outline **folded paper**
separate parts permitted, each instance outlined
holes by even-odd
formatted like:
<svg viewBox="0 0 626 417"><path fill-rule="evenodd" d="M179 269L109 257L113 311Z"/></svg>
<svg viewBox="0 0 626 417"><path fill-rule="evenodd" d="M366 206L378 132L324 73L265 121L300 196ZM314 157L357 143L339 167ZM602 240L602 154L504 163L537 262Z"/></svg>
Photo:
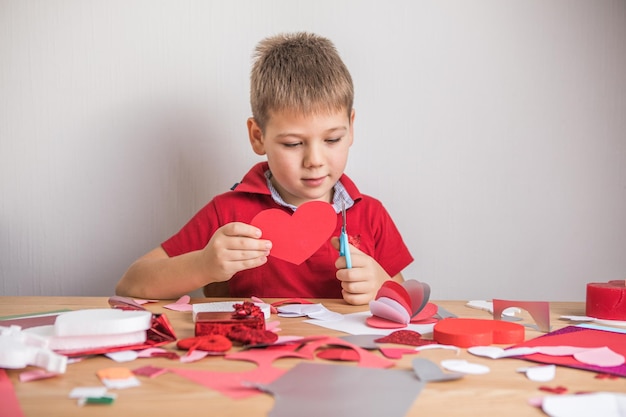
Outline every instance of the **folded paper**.
<svg viewBox="0 0 626 417"><path fill-rule="evenodd" d="M378 291L374 300L370 301L369 305L372 316L365 321L369 326L379 328L399 328L406 327L409 323L437 321L433 318L437 313L437 306L428 302L430 295L430 288L428 284L413 280L407 280L401 283L391 280L387 280Z"/></svg>

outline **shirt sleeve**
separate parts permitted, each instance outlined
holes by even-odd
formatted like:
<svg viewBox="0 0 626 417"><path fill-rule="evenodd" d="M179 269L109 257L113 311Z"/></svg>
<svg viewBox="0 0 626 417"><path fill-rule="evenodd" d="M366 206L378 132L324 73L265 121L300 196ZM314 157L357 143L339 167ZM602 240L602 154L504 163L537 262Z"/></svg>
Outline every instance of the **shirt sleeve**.
<svg viewBox="0 0 626 417"><path fill-rule="evenodd" d="M215 203L215 200L212 200L195 214L178 232L161 244L161 246L170 257L181 255L190 252L203 249L208 243L215 232L220 226Z"/></svg>

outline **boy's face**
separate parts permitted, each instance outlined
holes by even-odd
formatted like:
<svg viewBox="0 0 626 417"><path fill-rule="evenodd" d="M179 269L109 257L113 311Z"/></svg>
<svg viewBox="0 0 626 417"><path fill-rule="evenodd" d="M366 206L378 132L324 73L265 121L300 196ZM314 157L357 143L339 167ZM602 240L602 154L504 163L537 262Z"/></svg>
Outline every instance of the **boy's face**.
<svg viewBox="0 0 626 417"><path fill-rule="evenodd" d="M272 113L263 133L252 117L248 121L248 127L251 144L255 153L266 156L272 175L272 183L285 202L297 206L310 200L332 201L334 186L343 173L347 163L348 152L353 140L353 130L354 110L349 117L343 110L332 114L319 114L305 115L289 112Z"/></svg>

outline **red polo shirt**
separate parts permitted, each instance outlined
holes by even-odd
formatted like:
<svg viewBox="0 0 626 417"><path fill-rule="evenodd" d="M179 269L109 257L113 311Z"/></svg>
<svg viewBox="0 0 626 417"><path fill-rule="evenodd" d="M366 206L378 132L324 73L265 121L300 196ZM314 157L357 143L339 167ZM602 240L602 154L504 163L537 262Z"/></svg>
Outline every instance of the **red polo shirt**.
<svg viewBox="0 0 626 417"><path fill-rule="evenodd" d="M229 281L230 297L263 297L342 298L340 282L335 277L336 271L335 262L339 255L329 241L307 260L298 266L270 256L267 263L257 268L238 272ZM276 208L292 213L291 209L281 206L273 200L264 174L268 169L267 162L262 162L255 165L232 190L215 197L204 207L176 234L161 244L163 248L170 257L205 248L217 228L231 222L249 223L256 214L265 209ZM375 259L392 278L414 261L397 228L381 202L369 196L361 194L353 182L344 174L339 180L355 203L347 212L348 219L347 230L350 243ZM333 236L339 236L342 221L341 214L337 214L337 225Z"/></svg>

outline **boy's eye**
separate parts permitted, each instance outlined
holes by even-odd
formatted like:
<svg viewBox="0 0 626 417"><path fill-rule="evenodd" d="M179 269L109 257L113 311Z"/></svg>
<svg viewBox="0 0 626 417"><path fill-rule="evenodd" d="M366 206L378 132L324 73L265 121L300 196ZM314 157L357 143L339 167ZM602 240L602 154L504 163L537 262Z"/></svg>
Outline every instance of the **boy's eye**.
<svg viewBox="0 0 626 417"><path fill-rule="evenodd" d="M284 143L283 146L289 148L294 148L302 144L300 143L302 142L297 142L293 143Z"/></svg>
<svg viewBox="0 0 626 417"><path fill-rule="evenodd" d="M327 139L326 142L329 143L336 143L340 141L342 139L340 138L337 138L333 139Z"/></svg>

